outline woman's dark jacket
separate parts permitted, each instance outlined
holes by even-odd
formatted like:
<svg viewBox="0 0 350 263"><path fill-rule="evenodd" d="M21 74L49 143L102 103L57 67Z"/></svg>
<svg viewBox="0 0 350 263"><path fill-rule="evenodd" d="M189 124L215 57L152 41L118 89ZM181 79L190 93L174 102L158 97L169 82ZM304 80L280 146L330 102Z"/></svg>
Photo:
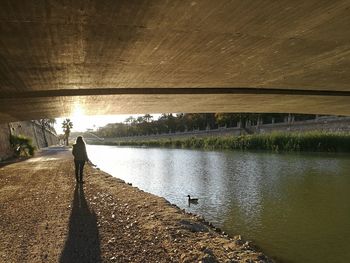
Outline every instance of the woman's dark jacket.
<svg viewBox="0 0 350 263"><path fill-rule="evenodd" d="M74 144L73 147L72 153L74 157L74 160L79 161L87 161L89 160L87 154L85 144Z"/></svg>

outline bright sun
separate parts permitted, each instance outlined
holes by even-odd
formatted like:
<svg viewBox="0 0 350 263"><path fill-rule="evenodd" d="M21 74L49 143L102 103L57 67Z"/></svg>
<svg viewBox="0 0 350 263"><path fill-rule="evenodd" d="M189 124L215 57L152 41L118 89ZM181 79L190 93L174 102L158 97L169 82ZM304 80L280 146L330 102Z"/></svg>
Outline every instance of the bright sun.
<svg viewBox="0 0 350 263"><path fill-rule="evenodd" d="M56 122L55 127L57 133L62 135L63 131L62 128L62 123L64 119L68 118L72 121L73 125L72 132L76 131L83 132L89 129L96 129L100 127L104 126L110 123L124 122L129 116L134 116L132 117L136 118L145 114L133 114L111 115L85 115L84 109L78 105L75 105L72 116L66 117L56 118ZM155 120L161 115L159 114L151 114Z"/></svg>

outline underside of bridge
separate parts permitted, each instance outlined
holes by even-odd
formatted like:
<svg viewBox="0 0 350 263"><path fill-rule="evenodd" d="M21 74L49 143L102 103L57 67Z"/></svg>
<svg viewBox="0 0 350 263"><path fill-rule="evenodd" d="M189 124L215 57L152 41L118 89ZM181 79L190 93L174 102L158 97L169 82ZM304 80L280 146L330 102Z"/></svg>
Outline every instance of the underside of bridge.
<svg viewBox="0 0 350 263"><path fill-rule="evenodd" d="M264 1L248 0L108 0L81 0L67 1L45 0L28 1L16 0L0 0L0 122L66 116L80 110L87 114L149 113L164 112L285 112L350 115L350 0L321 1L317 0L268 0Z"/></svg>

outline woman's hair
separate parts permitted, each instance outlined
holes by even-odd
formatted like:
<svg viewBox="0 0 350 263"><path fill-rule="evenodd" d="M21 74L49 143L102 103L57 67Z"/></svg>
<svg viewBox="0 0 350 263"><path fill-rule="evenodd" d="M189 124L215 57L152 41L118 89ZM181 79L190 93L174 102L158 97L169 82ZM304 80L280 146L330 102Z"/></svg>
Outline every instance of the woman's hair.
<svg viewBox="0 0 350 263"><path fill-rule="evenodd" d="M85 144L85 143L82 136L78 136L76 140L76 144Z"/></svg>

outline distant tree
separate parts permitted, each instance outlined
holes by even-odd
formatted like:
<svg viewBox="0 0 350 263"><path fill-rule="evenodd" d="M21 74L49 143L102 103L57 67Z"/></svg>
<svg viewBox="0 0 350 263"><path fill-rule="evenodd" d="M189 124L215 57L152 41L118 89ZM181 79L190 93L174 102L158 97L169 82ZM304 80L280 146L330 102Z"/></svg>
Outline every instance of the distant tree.
<svg viewBox="0 0 350 263"><path fill-rule="evenodd" d="M68 146L68 141L71 130L73 128L73 124L72 121L68 118L66 119L62 122L62 128L64 132L66 145Z"/></svg>
<svg viewBox="0 0 350 263"><path fill-rule="evenodd" d="M212 129L217 128L215 116L215 113L205 113L206 128L208 128Z"/></svg>
<svg viewBox="0 0 350 263"><path fill-rule="evenodd" d="M246 127L246 122L248 121L252 121L256 118L252 115L254 114L248 113L232 113L232 117L235 122L239 122L241 123L241 127L244 128Z"/></svg>
<svg viewBox="0 0 350 263"><path fill-rule="evenodd" d="M226 113L216 113L215 116L216 122L219 127L226 126L226 127L230 126L232 119L232 114Z"/></svg>
<svg viewBox="0 0 350 263"><path fill-rule="evenodd" d="M56 124L56 120L54 119L39 119L39 121L43 135L45 147L48 147L48 143L46 135L46 129L52 128L51 127L55 122Z"/></svg>
<svg viewBox="0 0 350 263"><path fill-rule="evenodd" d="M175 118L172 113L168 114L162 113L157 122L159 125L159 130L162 132L175 132L176 130L176 122Z"/></svg>
<svg viewBox="0 0 350 263"><path fill-rule="evenodd" d="M171 114L164 113L156 120L152 120L153 116L149 114L135 118L131 116L126 119L123 123L112 123L98 129L96 134L101 137L118 137L155 134L174 132L180 132L196 130L214 129L218 127L236 127L239 122L241 123L241 128L244 129L246 124L255 125L262 123L283 122L284 118L289 114L281 113L181 113ZM299 114L301 115L294 115L295 118L302 119L314 117L312 114L307 116Z"/></svg>
<svg viewBox="0 0 350 263"><path fill-rule="evenodd" d="M216 123L220 126L232 127L235 126L239 122L241 123L241 127L244 129L247 121L253 122L257 122L260 115L259 114L251 113L216 113L215 115Z"/></svg>
<svg viewBox="0 0 350 263"><path fill-rule="evenodd" d="M154 117L149 114L145 114L143 117L144 121L146 122L150 122L153 118Z"/></svg>
<svg viewBox="0 0 350 263"><path fill-rule="evenodd" d="M137 120L137 123L143 123L144 121L143 117L139 116L141 117L139 117L135 120Z"/></svg>
<svg viewBox="0 0 350 263"><path fill-rule="evenodd" d="M187 128L185 114L183 113L177 113L175 117L176 129L177 132L182 132L187 131L188 127Z"/></svg>
<svg viewBox="0 0 350 263"><path fill-rule="evenodd" d="M135 118L131 116L127 118L127 120L126 118L124 122L127 124L131 125L131 124L135 123Z"/></svg>

